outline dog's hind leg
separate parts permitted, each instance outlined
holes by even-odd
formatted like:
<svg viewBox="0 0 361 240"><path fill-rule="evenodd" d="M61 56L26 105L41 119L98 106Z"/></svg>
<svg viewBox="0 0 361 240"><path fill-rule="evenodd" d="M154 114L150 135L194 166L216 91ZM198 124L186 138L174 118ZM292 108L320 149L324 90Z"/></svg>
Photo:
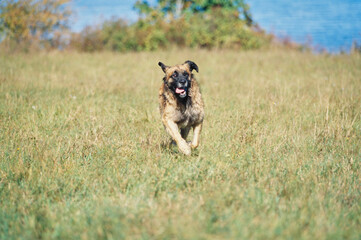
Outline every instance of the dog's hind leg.
<svg viewBox="0 0 361 240"><path fill-rule="evenodd" d="M185 127L187 128L182 128L181 131L181 135L184 140L186 140L191 128L192 127Z"/></svg>
<svg viewBox="0 0 361 240"><path fill-rule="evenodd" d="M197 148L199 145L200 135L202 128L202 123L199 124L193 127L194 131L194 134L191 146L193 148Z"/></svg>

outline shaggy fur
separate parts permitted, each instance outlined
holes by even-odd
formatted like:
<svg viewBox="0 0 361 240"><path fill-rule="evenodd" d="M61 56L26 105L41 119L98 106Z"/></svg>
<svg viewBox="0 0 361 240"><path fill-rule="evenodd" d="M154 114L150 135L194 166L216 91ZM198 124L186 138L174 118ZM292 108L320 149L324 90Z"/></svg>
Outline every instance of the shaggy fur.
<svg viewBox="0 0 361 240"><path fill-rule="evenodd" d="M193 61L186 61L186 63L170 67L160 62L157 64L161 67L165 74L162 85L159 91L159 104L162 121L167 131L175 142L176 142L180 151L186 155L191 155L191 148L197 148L199 144L200 133L201 133L204 116L204 105L200 91L199 86L192 73L195 69L198 73L198 67ZM193 128L194 134L192 142L187 143L186 139L191 128Z"/></svg>

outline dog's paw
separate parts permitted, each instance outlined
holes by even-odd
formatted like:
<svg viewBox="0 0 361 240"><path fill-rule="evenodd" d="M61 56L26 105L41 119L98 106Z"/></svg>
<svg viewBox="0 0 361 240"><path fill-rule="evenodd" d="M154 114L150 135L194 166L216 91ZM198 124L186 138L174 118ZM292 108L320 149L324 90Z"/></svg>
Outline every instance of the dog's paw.
<svg viewBox="0 0 361 240"><path fill-rule="evenodd" d="M191 143L190 145L191 149L196 149L198 146L198 144L195 144Z"/></svg>
<svg viewBox="0 0 361 240"><path fill-rule="evenodd" d="M191 147L187 142L183 142L179 144L179 148L182 153L186 155L190 155L191 153Z"/></svg>

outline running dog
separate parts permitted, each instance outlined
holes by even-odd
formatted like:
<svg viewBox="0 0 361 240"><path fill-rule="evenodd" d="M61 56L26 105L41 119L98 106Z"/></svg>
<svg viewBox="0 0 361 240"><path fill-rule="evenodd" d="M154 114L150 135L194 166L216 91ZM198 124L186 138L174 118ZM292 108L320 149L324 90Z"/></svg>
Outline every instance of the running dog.
<svg viewBox="0 0 361 240"><path fill-rule="evenodd" d="M204 105L198 84L192 73L193 70L199 71L198 66L193 62L189 60L182 64L173 66L167 66L160 61L158 64L165 74L162 84L159 91L159 103L161 118L166 130L175 142L176 142L179 149L184 155L191 155L191 149L198 148L204 116ZM193 128L194 133L192 141L188 143L186 140L191 128Z"/></svg>

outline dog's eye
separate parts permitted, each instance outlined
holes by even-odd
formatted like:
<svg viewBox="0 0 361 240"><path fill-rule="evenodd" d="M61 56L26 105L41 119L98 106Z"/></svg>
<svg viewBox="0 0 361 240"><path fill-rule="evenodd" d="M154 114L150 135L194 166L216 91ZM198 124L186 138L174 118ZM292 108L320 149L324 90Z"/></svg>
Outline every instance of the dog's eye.
<svg viewBox="0 0 361 240"><path fill-rule="evenodd" d="M183 76L188 77L189 75L186 71L185 73L184 71Z"/></svg>
<svg viewBox="0 0 361 240"><path fill-rule="evenodd" d="M175 71L172 75L173 78L177 77L178 75L177 71L176 73Z"/></svg>

